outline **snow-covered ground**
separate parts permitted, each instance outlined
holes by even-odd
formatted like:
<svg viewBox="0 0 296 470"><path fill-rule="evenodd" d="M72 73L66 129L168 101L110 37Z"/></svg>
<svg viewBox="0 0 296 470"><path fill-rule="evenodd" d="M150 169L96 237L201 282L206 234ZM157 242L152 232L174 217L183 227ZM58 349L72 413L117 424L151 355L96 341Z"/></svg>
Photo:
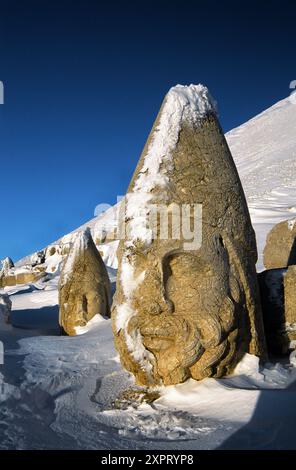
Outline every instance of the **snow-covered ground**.
<svg viewBox="0 0 296 470"><path fill-rule="evenodd" d="M8 325L0 317L0 338L5 347L4 365L0 365L0 449L204 449L227 448L271 449L296 448L294 433L296 414L296 361L294 356L284 364L265 364L262 369L254 356L246 355L232 377L220 380L208 379L198 382L190 380L184 384L156 389L160 397L152 403L117 400L121 393L134 386L133 379L121 366L113 344L110 320L95 321L90 329L75 337L60 336L58 322L58 268L48 282L5 288L12 301L12 325ZM296 107L287 98L242 126L227 134L227 139L236 161L246 194L255 228L261 256L267 231L274 224L296 214L296 171L294 159L296 150ZM113 286L115 282L116 252L117 241L102 248ZM101 219L112 223L112 211ZM94 230L97 219L88 224ZM261 257L258 266L262 269Z"/></svg>

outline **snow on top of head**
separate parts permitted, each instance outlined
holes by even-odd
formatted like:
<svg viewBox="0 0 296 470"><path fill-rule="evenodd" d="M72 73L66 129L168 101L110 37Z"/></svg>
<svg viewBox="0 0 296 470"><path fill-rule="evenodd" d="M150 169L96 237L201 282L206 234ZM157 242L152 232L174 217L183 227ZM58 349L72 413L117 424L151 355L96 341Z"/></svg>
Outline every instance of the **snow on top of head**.
<svg viewBox="0 0 296 470"><path fill-rule="evenodd" d="M144 166L135 184L134 191L148 192L157 185L164 186L168 179L159 173L161 163L166 160L170 160L172 152L175 148L178 140L182 122L197 123L209 113L215 113L216 105L211 97L207 88L202 85L193 85L187 86L177 85L171 88L165 98L158 125L155 130L144 161Z"/></svg>
<svg viewBox="0 0 296 470"><path fill-rule="evenodd" d="M151 141L144 159L144 165L136 181L132 192L127 195L126 215L131 221L129 228L130 232L130 237L132 241L138 239L150 243L152 235L151 230L147 230L146 224L147 218L147 204L151 201L152 197L151 190L156 187L165 187L168 183L169 179L167 174L172 158L172 154L177 144L182 123L186 122L192 125L196 125L210 113L216 113L216 104L212 98L207 88L201 84L197 85L192 84L188 86L177 85L170 89L165 98L158 124L153 133ZM166 163L166 168L161 170L162 163Z"/></svg>
<svg viewBox="0 0 296 470"><path fill-rule="evenodd" d="M66 282L70 273L72 272L74 263L77 258L81 252L85 251L88 247L90 242L91 242L92 238L91 232L89 226L83 231L77 232L75 237L74 242L71 248L68 256L65 261L62 271L61 278L61 282L64 283Z"/></svg>
<svg viewBox="0 0 296 470"><path fill-rule="evenodd" d="M209 92L208 88L201 84L197 85L192 84L188 86L177 85L171 88L167 95L166 99L173 97L175 101L178 100L180 105L182 106L185 113L185 119L191 120L195 121L204 117L209 113L213 112L216 113L216 103L211 96Z"/></svg>
<svg viewBox="0 0 296 470"><path fill-rule="evenodd" d="M71 249L71 253L69 254L72 254L74 259L79 253L80 253L88 248L89 244L92 240L92 237L91 232L89 227L87 227L84 231L80 232L77 233L72 247ZM70 258L70 257L71 256L67 257Z"/></svg>
<svg viewBox="0 0 296 470"><path fill-rule="evenodd" d="M92 239L92 237L90 227L87 227L81 234L80 238L77 239L80 239L80 244L81 242L83 243L83 247L87 247L89 243Z"/></svg>

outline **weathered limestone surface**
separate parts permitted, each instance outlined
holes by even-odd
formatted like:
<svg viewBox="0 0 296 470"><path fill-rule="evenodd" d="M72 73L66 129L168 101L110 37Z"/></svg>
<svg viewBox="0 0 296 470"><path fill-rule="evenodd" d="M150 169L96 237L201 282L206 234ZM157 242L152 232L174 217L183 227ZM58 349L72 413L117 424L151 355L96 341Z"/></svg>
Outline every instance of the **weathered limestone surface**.
<svg viewBox="0 0 296 470"><path fill-rule="evenodd" d="M296 219L284 221L274 226L272 230L268 233L266 244L264 251L264 264L267 269L284 268L290 265L296 265Z"/></svg>
<svg viewBox="0 0 296 470"><path fill-rule="evenodd" d="M198 380L208 376L219 377L230 373L246 351L259 356L265 356L265 343L255 267L257 256L255 237L243 191L233 160L214 111L204 87L177 87L172 89L166 97L147 142L129 187L123 217L127 225L127 238L120 242L118 252L119 266L116 295L112 310L112 319L116 345L123 365L135 375L137 383L146 385L179 383L190 377ZM151 231L145 231L146 220L152 210L150 204L165 204L167 213L175 206L202 204L202 247L186 245L187 239L181 234L179 238L174 225L174 238L171 232L167 239L151 236ZM160 233L161 229L159 219L153 233ZM201 223L192 216L190 220L192 224ZM168 226L172 229L172 218Z"/></svg>
<svg viewBox="0 0 296 470"><path fill-rule="evenodd" d="M60 279L59 290L60 318L59 316L60 325L68 335L76 335L76 328L84 326L97 314L104 316L110 316L111 293L110 283L107 271L103 261L94 243L89 230L78 234L73 246L70 251L63 268Z"/></svg>

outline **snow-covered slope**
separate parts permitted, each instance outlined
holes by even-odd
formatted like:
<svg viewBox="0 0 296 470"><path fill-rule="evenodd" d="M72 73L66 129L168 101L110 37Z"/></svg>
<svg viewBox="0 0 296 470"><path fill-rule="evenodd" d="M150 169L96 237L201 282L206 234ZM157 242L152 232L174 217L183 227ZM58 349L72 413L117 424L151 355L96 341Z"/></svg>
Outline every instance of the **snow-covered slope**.
<svg viewBox="0 0 296 470"><path fill-rule="evenodd" d="M256 232L259 256L258 269L263 269L262 255L267 233L276 223L295 216L296 210L296 104L288 97L239 127L227 133L226 137L240 175L247 199L253 224Z"/></svg>

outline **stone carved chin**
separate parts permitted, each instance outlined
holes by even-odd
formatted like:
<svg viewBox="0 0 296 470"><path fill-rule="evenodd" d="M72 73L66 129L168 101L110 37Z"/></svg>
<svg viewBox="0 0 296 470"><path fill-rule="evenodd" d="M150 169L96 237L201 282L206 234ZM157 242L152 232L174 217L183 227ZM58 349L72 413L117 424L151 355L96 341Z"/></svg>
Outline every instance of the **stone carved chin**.
<svg viewBox="0 0 296 470"><path fill-rule="evenodd" d="M221 319L211 317L208 313L206 322L185 318L176 314L164 314L147 320L136 326L137 320L133 322L132 328L138 327L143 339L143 345L155 356L156 362L157 374L164 384L180 383L190 377L199 380L206 377L213 376L219 377L225 374L225 368L231 365L236 351L235 342L238 332L237 328L233 328L229 331L223 330L220 325ZM228 313L224 310L229 316L233 315L232 319L235 326L235 318L234 314L235 304L226 296L225 301L229 308ZM218 365L216 372L212 370Z"/></svg>
<svg viewBox="0 0 296 470"><path fill-rule="evenodd" d="M165 384L175 382L177 383L188 378L189 367L195 363L202 354L204 350L200 340L200 335L194 324L188 319L173 314L169 315L165 314L147 321L140 326L140 332L143 338L143 345L155 356L157 365L157 373Z"/></svg>

